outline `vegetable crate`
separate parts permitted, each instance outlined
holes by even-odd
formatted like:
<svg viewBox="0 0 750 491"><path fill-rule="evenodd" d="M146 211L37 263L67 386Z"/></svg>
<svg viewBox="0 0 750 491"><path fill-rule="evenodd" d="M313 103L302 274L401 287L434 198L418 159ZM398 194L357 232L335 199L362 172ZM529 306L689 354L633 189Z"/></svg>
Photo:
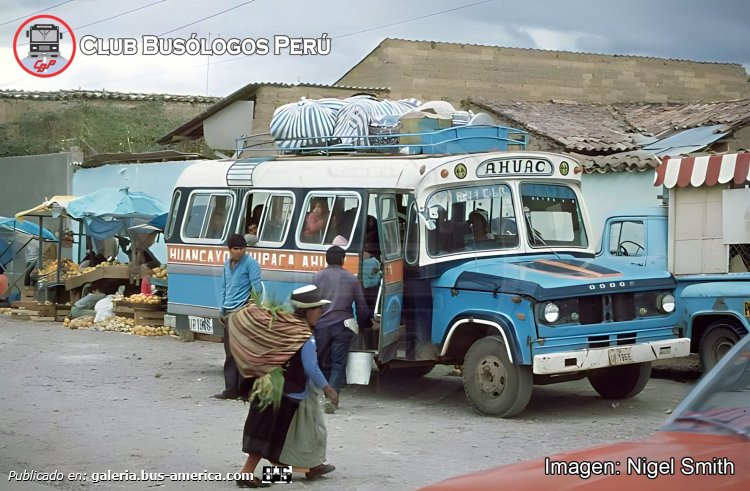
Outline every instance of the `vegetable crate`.
<svg viewBox="0 0 750 491"><path fill-rule="evenodd" d="M132 307L134 314L135 325L158 326L164 325L164 311L160 310L157 311L153 310L146 310L140 309L136 307Z"/></svg>

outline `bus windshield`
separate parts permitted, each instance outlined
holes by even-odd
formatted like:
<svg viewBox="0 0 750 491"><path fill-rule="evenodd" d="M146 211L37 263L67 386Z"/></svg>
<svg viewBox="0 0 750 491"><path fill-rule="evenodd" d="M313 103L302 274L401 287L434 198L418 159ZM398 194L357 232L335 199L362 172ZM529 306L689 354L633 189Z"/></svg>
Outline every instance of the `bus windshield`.
<svg viewBox="0 0 750 491"><path fill-rule="evenodd" d="M563 185L525 183L520 186L521 199L524 215L522 219L526 221L529 244L533 247L558 246L587 247L588 241L580 207L576 194L570 187Z"/></svg>
<svg viewBox="0 0 750 491"><path fill-rule="evenodd" d="M469 251L516 248L519 244L519 239L510 187L504 184L496 185L465 187L442 190L433 194L427 201L427 209L430 217L435 223L435 229L427 232L427 243L428 253L433 257Z"/></svg>

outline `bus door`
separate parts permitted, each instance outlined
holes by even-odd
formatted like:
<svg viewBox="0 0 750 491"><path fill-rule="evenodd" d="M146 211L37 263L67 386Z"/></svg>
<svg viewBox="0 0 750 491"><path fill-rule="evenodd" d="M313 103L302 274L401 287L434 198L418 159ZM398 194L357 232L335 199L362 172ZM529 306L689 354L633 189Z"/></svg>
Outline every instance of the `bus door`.
<svg viewBox="0 0 750 491"><path fill-rule="evenodd" d="M404 268L401 229L398 212L398 201L401 197L390 193L377 195L377 217L381 257L381 268L382 272L381 289L376 308L376 319L380 318L379 345L379 360L384 363L397 356L398 342L404 337L400 330L402 316L403 294L403 276Z"/></svg>

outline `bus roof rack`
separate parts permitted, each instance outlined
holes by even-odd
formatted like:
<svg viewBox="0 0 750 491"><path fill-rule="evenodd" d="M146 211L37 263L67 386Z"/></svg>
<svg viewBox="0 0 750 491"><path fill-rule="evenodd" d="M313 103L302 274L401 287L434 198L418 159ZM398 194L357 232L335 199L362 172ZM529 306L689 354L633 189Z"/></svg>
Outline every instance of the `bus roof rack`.
<svg viewBox="0 0 750 491"><path fill-rule="evenodd" d="M356 154L365 153L406 155L429 154L439 155L489 152L493 151L524 150L528 144L529 136L526 131L508 127L498 126L471 125L451 127L428 132L334 136L321 136L301 137L275 140L267 133L237 138L237 158L265 155L311 155Z"/></svg>

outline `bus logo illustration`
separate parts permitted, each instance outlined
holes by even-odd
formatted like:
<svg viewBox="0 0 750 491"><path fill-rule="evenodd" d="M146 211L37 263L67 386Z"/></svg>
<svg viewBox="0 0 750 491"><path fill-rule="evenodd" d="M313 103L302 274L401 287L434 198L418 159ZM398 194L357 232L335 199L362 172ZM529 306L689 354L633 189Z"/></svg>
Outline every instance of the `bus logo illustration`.
<svg viewBox="0 0 750 491"><path fill-rule="evenodd" d="M14 39L14 53L16 60L23 70L34 76L45 78L58 75L68 68L75 55L76 47L75 37L69 25L60 18L46 14L34 16L28 19L17 29Z"/></svg>

